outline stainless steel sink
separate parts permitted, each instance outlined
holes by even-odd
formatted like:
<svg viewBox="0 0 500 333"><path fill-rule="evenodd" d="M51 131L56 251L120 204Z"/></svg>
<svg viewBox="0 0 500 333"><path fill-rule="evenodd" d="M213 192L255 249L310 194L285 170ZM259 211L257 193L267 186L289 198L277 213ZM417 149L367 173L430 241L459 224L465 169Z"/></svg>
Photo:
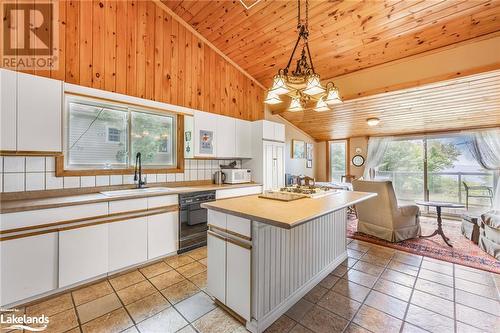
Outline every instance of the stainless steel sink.
<svg viewBox="0 0 500 333"><path fill-rule="evenodd" d="M160 187L152 187L150 188L131 189L123 190L108 191L100 192L100 193L106 196L112 197L121 196L130 196L142 194L155 193L160 193L164 192L166 193L171 192L174 190L172 188Z"/></svg>

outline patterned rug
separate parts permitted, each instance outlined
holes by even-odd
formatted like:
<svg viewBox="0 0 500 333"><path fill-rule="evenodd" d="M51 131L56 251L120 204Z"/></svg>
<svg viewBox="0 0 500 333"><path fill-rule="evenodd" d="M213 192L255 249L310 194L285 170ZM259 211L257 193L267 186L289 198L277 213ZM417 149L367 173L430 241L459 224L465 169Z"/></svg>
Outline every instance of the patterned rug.
<svg viewBox="0 0 500 333"><path fill-rule="evenodd" d="M461 222L453 220L443 220L443 228L444 232L450 239L453 248L448 247L439 235L427 239L420 238L408 240L397 243L392 243L364 234L357 232L357 219L353 216L349 216L348 227L347 233L348 237L416 254L441 260L454 263L500 274L500 262L493 257L484 252L475 244L464 237L461 233ZM435 218L427 217L421 217L422 234L425 235L431 234L436 228L436 222Z"/></svg>

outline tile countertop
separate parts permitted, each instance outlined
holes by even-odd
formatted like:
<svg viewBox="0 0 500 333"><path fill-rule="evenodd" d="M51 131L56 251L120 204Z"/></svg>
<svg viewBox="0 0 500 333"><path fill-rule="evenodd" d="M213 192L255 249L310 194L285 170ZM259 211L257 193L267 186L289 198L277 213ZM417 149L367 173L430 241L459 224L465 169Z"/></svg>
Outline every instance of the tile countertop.
<svg viewBox="0 0 500 333"><path fill-rule="evenodd" d="M282 228L289 229L321 216L369 199L376 196L376 193L359 192L349 191L340 191L337 193L318 198L305 198L287 202L261 198L257 195L236 198L232 198L205 203L201 205L202 207L229 214L272 225Z"/></svg>
<svg viewBox="0 0 500 333"><path fill-rule="evenodd" d="M242 184L229 184L217 185L213 184L193 185L175 187L166 185L160 187L168 187L173 191L163 192L142 193L135 195L113 196L107 196L100 193L60 196L45 198L14 200L6 200L0 201L0 213L9 213L33 210L52 208L101 202L131 199L156 196L163 196L190 192L201 191L231 189L258 186L262 184L254 183L246 183Z"/></svg>

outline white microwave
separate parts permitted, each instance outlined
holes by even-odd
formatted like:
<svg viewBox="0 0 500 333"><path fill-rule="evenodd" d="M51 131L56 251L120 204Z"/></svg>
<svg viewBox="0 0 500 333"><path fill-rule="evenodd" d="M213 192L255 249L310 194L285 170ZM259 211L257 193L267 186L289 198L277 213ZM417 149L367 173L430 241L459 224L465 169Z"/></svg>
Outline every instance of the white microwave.
<svg viewBox="0 0 500 333"><path fill-rule="evenodd" d="M221 170L225 176L224 183L232 184L247 183L251 182L251 170L249 169L223 169Z"/></svg>

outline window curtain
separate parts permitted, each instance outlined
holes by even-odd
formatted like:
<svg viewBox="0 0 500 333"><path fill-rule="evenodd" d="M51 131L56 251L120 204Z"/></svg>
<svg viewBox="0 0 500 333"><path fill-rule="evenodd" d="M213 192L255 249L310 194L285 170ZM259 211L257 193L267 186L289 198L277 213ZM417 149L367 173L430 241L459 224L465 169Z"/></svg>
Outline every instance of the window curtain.
<svg viewBox="0 0 500 333"><path fill-rule="evenodd" d="M493 209L500 210L500 180L498 176L500 175L500 129L493 129L491 130L487 130L470 133L469 136L468 145L469 149L476 160L482 167L488 170L496 171L497 181L496 189L494 189Z"/></svg>
<svg viewBox="0 0 500 333"><path fill-rule="evenodd" d="M375 169L382 163L385 152L386 153L388 146L392 139L391 137L370 137L368 143L367 153L367 157L365 165L364 176L363 174L364 179L374 179L375 173Z"/></svg>

